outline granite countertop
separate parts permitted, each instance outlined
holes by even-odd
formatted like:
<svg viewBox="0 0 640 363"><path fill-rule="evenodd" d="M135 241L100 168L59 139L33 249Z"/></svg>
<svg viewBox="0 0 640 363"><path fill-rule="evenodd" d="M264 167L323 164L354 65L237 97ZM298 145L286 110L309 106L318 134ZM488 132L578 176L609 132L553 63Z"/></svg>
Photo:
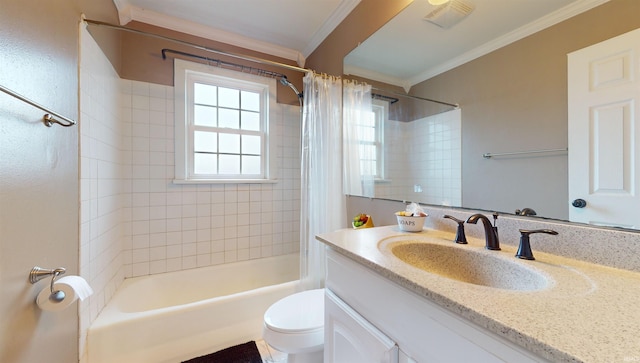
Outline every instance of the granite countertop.
<svg viewBox="0 0 640 363"><path fill-rule="evenodd" d="M458 245L453 242L454 234L425 228L421 233L401 232L396 225L364 229L346 229L319 235L317 239L339 252L408 289L540 356L553 362L640 362L640 273L598 265L536 251L533 242L532 247L536 261L515 259L516 247L503 245L501 251L484 250L484 239L468 238L469 245ZM510 290L472 284L429 273L403 262L383 247L391 241L407 239L445 245L468 250L521 264L547 277L548 285L535 291Z"/></svg>

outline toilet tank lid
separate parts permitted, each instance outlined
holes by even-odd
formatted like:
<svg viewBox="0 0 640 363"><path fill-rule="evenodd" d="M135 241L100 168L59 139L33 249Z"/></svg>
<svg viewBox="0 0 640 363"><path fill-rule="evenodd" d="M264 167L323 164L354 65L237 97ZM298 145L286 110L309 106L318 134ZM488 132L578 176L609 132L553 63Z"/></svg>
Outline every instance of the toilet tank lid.
<svg viewBox="0 0 640 363"><path fill-rule="evenodd" d="M316 289L301 292L290 295L276 302L265 312L264 319L265 325L272 330L282 332L302 332L320 329L324 328L324 289Z"/></svg>

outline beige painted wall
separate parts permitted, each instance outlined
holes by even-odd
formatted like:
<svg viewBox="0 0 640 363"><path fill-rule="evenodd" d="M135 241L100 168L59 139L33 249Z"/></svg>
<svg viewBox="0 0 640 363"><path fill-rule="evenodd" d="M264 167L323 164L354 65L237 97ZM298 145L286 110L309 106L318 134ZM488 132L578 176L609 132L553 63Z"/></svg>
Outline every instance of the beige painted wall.
<svg viewBox="0 0 640 363"><path fill-rule="evenodd" d="M567 147L567 53L571 52L640 27L640 0L614 0L431 79L413 87L410 94L458 103L462 106L463 126L462 162L463 166L463 207L513 212L517 208L532 207L540 215L568 220L568 179L566 154L510 158L483 159L482 154L488 152L503 152Z"/></svg>
<svg viewBox="0 0 640 363"><path fill-rule="evenodd" d="M341 75L343 71L343 58L360 43L365 40L378 29L409 4L412 0L362 0L356 7L313 52L307 59L306 63L306 67L316 71L334 75Z"/></svg>
<svg viewBox="0 0 640 363"><path fill-rule="evenodd" d="M271 71L283 74L302 92L302 79L304 73L275 66L266 65L201 50L175 42L119 30L108 30L119 35L121 40L121 57L119 61L119 67L113 66L119 70L120 78L157 84L173 86L173 58L177 58L197 62L205 62L193 58L167 53L167 58L163 60L161 50L165 48L232 63ZM174 39L225 52L264 59L293 66L298 66L295 62L223 43L170 30L138 22L131 22L126 26L133 29ZM298 105L298 99L290 88L277 83L277 101L281 103ZM104 49L102 39L97 39L98 43ZM89 30L93 32L96 27L90 26Z"/></svg>
<svg viewBox="0 0 640 363"><path fill-rule="evenodd" d="M33 287L27 280L28 274L33 266L54 267L65 266L69 274L78 274L78 128L45 127L41 121L43 112L2 93L0 97L0 283L4 296L0 303L0 362L12 363L55 362L78 362L78 319L76 306L59 313L43 312L34 305L36 294L47 285L43 280ZM0 0L0 84L26 96L70 118L78 119L78 24L81 12L109 21L116 21L115 8L110 0L89 1L73 0L46 1L32 0Z"/></svg>
<svg viewBox="0 0 640 363"><path fill-rule="evenodd" d="M262 65L252 62L200 50L177 43L128 32L89 26L89 31L95 36L97 32L117 34L120 39L119 57L114 56L114 45L97 38L98 43L107 54L122 78L164 85L173 85L173 57L195 61L197 60L169 54L166 60L162 60L161 49L168 48L207 57L283 73L301 92L303 88L302 81L303 73L284 69L276 66ZM304 68L335 75L342 75L342 60L345 55L411 2L411 0L363 0L352 12L307 59ZM295 66L300 66L293 61L268 55L243 48L134 21L126 25L130 28L204 46L212 49L269 60ZM298 100L290 89L278 83L278 103L298 105Z"/></svg>

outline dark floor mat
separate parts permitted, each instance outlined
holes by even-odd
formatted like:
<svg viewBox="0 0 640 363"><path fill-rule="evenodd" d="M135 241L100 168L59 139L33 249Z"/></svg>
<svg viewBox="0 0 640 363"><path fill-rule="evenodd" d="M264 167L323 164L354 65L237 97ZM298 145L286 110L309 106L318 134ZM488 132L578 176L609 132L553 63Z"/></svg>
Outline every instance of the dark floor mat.
<svg viewBox="0 0 640 363"><path fill-rule="evenodd" d="M258 349L254 340L246 343L234 346L209 354L195 358L182 362L183 363L263 363Z"/></svg>

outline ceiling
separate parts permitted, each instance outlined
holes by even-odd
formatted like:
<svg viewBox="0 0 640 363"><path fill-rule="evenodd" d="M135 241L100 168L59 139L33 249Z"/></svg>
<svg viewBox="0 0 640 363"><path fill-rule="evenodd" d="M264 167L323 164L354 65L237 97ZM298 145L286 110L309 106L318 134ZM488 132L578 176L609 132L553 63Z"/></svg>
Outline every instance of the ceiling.
<svg viewBox="0 0 640 363"><path fill-rule="evenodd" d="M158 26L230 44L295 61L304 67L304 60L358 4L361 0L113 0L118 10L121 26L133 20Z"/></svg>
<svg viewBox="0 0 640 363"><path fill-rule="evenodd" d="M425 0L416 0L383 27L345 57L343 73L355 75L403 87L407 92L414 85L430 78L569 18L603 3L609 0L461 0L476 6L470 14L451 28L444 29L422 19L436 8Z"/></svg>
<svg viewBox="0 0 640 363"><path fill-rule="evenodd" d="M423 20L424 16L436 7L424 0L416 0L402 12L345 58L345 72L408 88L412 85L472 59L609 0L451 0L470 2L476 7L472 13L455 26L445 30ZM295 61L303 68L305 59L362 0L114 0L122 25L134 20L230 44Z"/></svg>

